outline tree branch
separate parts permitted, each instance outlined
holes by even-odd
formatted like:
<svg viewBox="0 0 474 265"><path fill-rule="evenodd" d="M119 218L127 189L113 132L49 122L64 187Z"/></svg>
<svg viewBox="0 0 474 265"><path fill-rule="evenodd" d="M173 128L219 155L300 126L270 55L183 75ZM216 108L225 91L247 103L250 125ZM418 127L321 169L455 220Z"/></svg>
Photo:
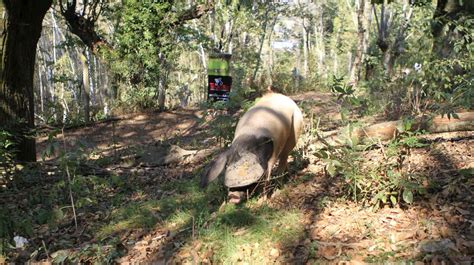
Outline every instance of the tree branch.
<svg viewBox="0 0 474 265"><path fill-rule="evenodd" d="M214 7L211 3L211 5L197 5L193 6L189 9L184 11L180 14L178 16L177 20L173 23L171 23L171 26L178 26L183 24L187 21L195 19L197 19L203 16L214 9Z"/></svg>
<svg viewBox="0 0 474 265"><path fill-rule="evenodd" d="M96 53L99 46L106 45L104 46L109 46L106 40L96 32L95 28L95 24L102 10L102 6L104 5L104 2L100 0L95 0L91 2L84 0L83 5L82 14L76 13L77 1L75 0L71 2L67 1L64 5L64 0L59 0L60 9L63 16L67 23L68 27L73 34L79 37L84 44L92 50L92 52ZM88 8L88 14L85 14ZM99 4L99 10L97 9Z"/></svg>

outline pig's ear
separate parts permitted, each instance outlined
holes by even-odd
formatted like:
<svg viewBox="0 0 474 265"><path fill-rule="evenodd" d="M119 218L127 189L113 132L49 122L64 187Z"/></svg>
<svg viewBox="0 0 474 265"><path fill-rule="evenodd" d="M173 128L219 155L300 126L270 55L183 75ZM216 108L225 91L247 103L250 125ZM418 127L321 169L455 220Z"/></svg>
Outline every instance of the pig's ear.
<svg viewBox="0 0 474 265"><path fill-rule="evenodd" d="M210 182L214 181L221 173L225 167L228 159L228 152L230 151L226 151L222 153L207 167L207 168L204 173L201 177L200 188L205 188L208 184Z"/></svg>

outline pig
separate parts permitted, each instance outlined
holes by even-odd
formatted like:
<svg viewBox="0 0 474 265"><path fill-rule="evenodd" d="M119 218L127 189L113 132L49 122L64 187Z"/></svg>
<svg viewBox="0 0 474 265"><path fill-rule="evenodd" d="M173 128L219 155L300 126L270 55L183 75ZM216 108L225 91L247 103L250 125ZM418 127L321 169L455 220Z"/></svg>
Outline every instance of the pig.
<svg viewBox="0 0 474 265"><path fill-rule="evenodd" d="M287 170L287 159L290 152L295 146L303 128L303 117L302 113L294 101L285 95L270 92L266 94L251 108L242 116L237 125L231 146L215 158L205 171L201 178L200 186L203 188L207 186L209 182L214 180L225 170L224 183L230 190L247 186L257 182L263 175L269 181L272 169L278 159L278 164L277 173L280 174ZM236 203L240 202L240 196L231 192L229 195L230 201Z"/></svg>

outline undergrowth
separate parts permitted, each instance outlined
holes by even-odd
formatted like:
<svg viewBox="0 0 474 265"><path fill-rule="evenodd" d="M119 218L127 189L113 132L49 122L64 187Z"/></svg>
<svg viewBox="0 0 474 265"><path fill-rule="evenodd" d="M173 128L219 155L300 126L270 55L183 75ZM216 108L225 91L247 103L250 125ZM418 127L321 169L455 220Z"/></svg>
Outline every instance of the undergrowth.
<svg viewBox="0 0 474 265"><path fill-rule="evenodd" d="M411 132L411 121L407 120L404 124L404 127L396 137L385 144L375 139L365 143L361 142L352 135L355 123L351 123L347 125L346 135L343 139L345 144L337 148L326 143L326 147L316 151L315 155L325 163L325 169L327 174L333 177L341 177L345 183L344 188L348 198L356 202L378 208L387 205L394 207L403 203L410 204L414 202L414 195L426 193L421 183L426 180L426 176L406 172L403 168L405 159L409 155L412 148L418 148L426 146L419 141L418 137L421 132ZM370 150L379 149L381 153L381 161L369 163L364 155Z"/></svg>

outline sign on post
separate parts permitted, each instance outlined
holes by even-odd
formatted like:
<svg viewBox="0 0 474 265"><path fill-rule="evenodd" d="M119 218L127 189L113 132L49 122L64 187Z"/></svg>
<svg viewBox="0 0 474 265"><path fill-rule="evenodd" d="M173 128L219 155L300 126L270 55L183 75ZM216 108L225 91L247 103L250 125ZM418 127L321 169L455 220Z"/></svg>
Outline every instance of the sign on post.
<svg viewBox="0 0 474 265"><path fill-rule="evenodd" d="M230 65L231 54L214 54L209 56L208 65L208 100L218 100L227 101L231 90L232 82L232 78L229 71Z"/></svg>

